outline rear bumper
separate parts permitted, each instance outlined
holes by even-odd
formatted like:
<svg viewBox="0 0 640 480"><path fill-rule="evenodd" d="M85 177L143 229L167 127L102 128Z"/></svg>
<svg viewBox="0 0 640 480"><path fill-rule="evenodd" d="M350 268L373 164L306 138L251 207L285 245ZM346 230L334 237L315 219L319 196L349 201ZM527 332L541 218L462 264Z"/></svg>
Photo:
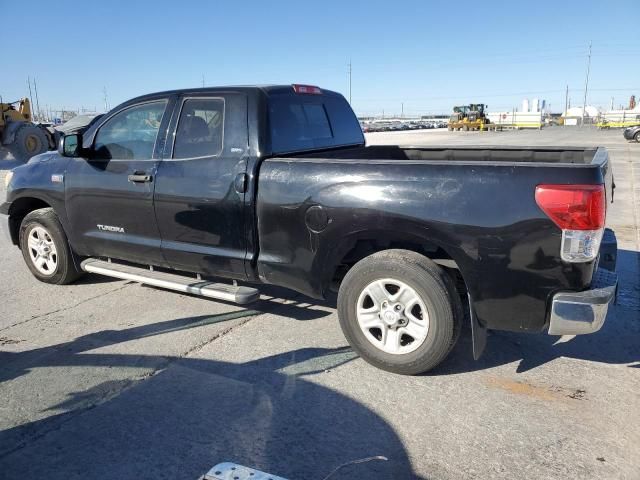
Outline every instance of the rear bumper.
<svg viewBox="0 0 640 480"><path fill-rule="evenodd" d="M604 323L610 303L615 300L617 289L617 274L603 268L598 268L593 277L590 289L582 292L563 292L557 293L553 296L550 318L550 324L548 332L551 335L576 335L593 333L598 331Z"/></svg>
<svg viewBox="0 0 640 480"><path fill-rule="evenodd" d="M598 267L593 276L589 290L578 292L561 292L553 295L548 334L553 335L575 335L593 333L599 330L604 323L610 302L615 301L617 290L617 276L615 272L617 260L617 240L614 231L607 228L604 233L599 252Z"/></svg>

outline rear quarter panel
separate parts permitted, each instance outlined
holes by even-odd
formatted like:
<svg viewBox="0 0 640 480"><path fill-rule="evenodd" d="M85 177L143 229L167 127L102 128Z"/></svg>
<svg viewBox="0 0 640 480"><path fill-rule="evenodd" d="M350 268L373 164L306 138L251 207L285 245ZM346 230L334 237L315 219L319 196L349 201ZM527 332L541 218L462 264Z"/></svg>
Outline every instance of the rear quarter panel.
<svg viewBox="0 0 640 480"><path fill-rule="evenodd" d="M490 329L540 331L546 324L547 301L552 293L561 290L581 290L589 286L594 264L566 264L559 259L561 232L537 206L534 196L535 186L542 183L603 183L603 171L596 165L515 164L478 162L370 161L280 158L267 160L262 164L259 175L257 205L259 247L258 270L262 281L281 285L317 298L323 297L328 288L336 266L358 238L391 238L397 241L429 242L442 248L457 264L465 280L478 320ZM308 209L319 206L326 214L327 224L324 230L307 226Z"/></svg>

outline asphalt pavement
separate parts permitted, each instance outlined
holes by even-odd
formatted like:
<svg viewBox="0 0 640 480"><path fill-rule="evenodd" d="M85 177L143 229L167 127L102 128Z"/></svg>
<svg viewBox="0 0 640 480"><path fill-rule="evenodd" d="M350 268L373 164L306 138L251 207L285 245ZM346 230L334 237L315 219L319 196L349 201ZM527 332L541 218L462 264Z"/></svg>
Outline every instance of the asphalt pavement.
<svg viewBox="0 0 640 480"><path fill-rule="evenodd" d="M389 458L345 467L331 479L515 479L639 479L640 468L640 144L624 142L620 131L554 127L539 131L481 132L416 131L368 134L369 143L417 145L433 144L602 145L610 150L617 188L608 223L618 233L620 293L601 332L587 336L569 337L490 332L486 353L479 361L472 360L470 331L466 327L456 348L441 366L424 376L404 377L377 370L355 356L340 333L333 298L321 304L287 290L266 288L260 301L246 308L90 274L71 286L50 286L36 281L25 266L19 250L8 243L4 222L0 234L0 479L196 479L217 462L234 461L294 480L322 479L337 465L378 454ZM0 160L0 197L4 197L4 174L17 163L7 158Z"/></svg>

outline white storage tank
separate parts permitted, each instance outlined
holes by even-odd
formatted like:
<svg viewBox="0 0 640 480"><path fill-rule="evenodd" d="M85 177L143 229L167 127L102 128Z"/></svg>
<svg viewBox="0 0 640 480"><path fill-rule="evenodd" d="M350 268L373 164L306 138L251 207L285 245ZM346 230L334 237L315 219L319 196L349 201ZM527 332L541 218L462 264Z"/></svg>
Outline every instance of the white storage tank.
<svg viewBox="0 0 640 480"><path fill-rule="evenodd" d="M539 99L535 98L531 100L531 102L529 111L532 113L537 113L539 110Z"/></svg>

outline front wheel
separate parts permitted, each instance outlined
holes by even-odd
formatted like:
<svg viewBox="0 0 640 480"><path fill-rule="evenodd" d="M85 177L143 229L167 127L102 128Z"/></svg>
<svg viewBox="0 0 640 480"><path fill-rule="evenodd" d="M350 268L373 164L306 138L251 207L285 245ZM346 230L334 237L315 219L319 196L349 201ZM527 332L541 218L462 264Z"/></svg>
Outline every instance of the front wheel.
<svg viewBox="0 0 640 480"><path fill-rule="evenodd" d="M442 362L454 346L459 335L463 316L461 303L450 276L429 259L414 252L403 250L386 250L367 257L352 267L343 280L338 294L338 310L341 327L345 336L352 347L365 361L379 368L396 373L411 375L428 371Z"/></svg>
<svg viewBox="0 0 640 480"><path fill-rule="evenodd" d="M640 131L636 133L634 137L635 141L640 143Z"/></svg>
<svg viewBox="0 0 640 480"><path fill-rule="evenodd" d="M20 245L25 262L34 276L42 282L54 284L66 284L72 282L83 274L75 266L68 241L58 218L52 208L42 208L34 211L25 216L21 224L19 235Z"/></svg>

